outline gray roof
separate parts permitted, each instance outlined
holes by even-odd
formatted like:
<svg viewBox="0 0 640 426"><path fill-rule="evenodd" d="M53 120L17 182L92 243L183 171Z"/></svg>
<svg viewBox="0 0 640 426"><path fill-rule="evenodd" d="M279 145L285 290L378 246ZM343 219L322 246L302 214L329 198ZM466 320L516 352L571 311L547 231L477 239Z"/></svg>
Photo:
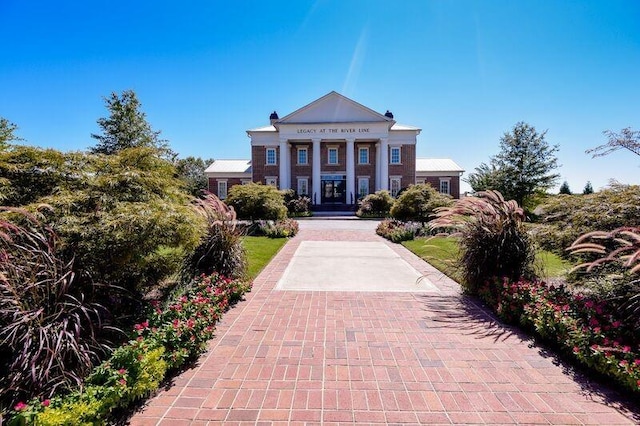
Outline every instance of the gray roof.
<svg viewBox="0 0 640 426"><path fill-rule="evenodd" d="M216 160L205 170L205 174L213 174L234 173L238 173L251 174L251 160L222 160Z"/></svg>
<svg viewBox="0 0 640 426"><path fill-rule="evenodd" d="M456 163L451 159L416 158L416 173L425 172L464 172L464 170Z"/></svg>

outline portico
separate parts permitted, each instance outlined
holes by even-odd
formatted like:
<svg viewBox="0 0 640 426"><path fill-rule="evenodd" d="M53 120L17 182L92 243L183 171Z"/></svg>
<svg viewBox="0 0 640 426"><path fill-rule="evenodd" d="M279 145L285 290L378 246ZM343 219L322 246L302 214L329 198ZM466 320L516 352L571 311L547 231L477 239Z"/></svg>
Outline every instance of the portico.
<svg viewBox="0 0 640 426"><path fill-rule="evenodd" d="M267 183L267 176L277 175L279 189L294 189L298 194L310 196L313 205L334 204L355 205L359 198L380 189L391 190L407 186L415 181L415 145L420 129L396 124L391 113L381 114L359 104L335 92L331 93L280 119L276 113L272 114L270 126L249 130L248 134L251 139L253 158L267 158L265 165L253 163L253 180ZM278 150L277 165L260 151ZM395 166L396 170L394 188L391 187L390 170ZM391 145L396 148L396 155L390 164Z"/></svg>
<svg viewBox="0 0 640 426"><path fill-rule="evenodd" d="M416 183L416 142L421 129L416 127L398 124L391 112L379 113L335 92L331 92L282 118L274 111L270 116L270 125L247 130L251 143L250 169L246 168L247 160L216 160L205 172L209 180L209 191L226 197L227 190L234 184L252 182L275 186L281 189L293 189L299 195L309 196L315 209L327 207L347 210L354 209L359 199L379 190L388 190L394 198L401 189ZM435 176L445 172L447 184L437 182L442 190L459 190L459 176L462 170L458 166L454 171L420 170L424 175L422 181L431 183ZM457 198L458 193L447 192ZM231 176L233 170L237 176Z"/></svg>

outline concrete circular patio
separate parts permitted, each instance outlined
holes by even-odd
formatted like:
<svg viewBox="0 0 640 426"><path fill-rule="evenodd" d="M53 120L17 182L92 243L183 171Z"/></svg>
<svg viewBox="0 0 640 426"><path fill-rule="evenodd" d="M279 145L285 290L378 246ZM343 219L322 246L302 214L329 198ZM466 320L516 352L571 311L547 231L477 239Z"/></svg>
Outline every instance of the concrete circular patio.
<svg viewBox="0 0 640 426"><path fill-rule="evenodd" d="M392 244L375 235L376 221L302 220L300 233L290 241L255 280L252 292L224 316L207 353L203 354L196 366L177 377L170 386L158 393L131 420L132 425L285 424L635 424L640 423L640 410L622 399L617 393L593 383L561 362L514 329L503 325L472 299L462 296L458 285L401 246ZM398 267L398 291L389 291L383 284ZM416 284L415 291L405 282L418 274L427 278L422 286ZM349 289L345 276L360 283ZM359 269L366 278L365 283L355 275ZM366 280L371 288L384 291L367 291ZM312 255L327 254L315 260Z"/></svg>

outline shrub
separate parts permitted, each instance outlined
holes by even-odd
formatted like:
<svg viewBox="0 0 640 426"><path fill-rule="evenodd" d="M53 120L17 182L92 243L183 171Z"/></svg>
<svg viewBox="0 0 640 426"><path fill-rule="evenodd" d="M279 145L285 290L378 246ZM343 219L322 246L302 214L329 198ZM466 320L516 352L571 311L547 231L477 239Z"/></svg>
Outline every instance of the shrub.
<svg viewBox="0 0 640 426"><path fill-rule="evenodd" d="M386 219L379 223L376 229L376 233L381 236L395 243L397 243L408 240L413 240L421 228L418 224L407 223L393 219Z"/></svg>
<svg viewBox="0 0 640 426"><path fill-rule="evenodd" d="M108 313L101 306L91 302L77 282L72 263L65 262L57 257L58 238L51 229L43 225L33 216L22 210L3 208L13 214L20 226L4 218L0 220L0 403L5 406L11 406L28 395L40 398L49 398L56 392L61 392L78 385L105 352L99 333ZM91 282L86 279L85 291Z"/></svg>
<svg viewBox="0 0 640 426"><path fill-rule="evenodd" d="M394 200L388 191L384 190L380 190L363 198L359 203L359 208L355 215L361 217L387 217L394 202Z"/></svg>
<svg viewBox="0 0 640 426"><path fill-rule="evenodd" d="M240 277L244 275L247 266L246 255L241 239L242 233L236 225L235 212L213 194L208 194L202 199L194 200L195 209L205 220L207 224L207 231L200 243L192 252L188 253L184 260L181 275L186 281L189 277L217 272L226 276Z"/></svg>
<svg viewBox="0 0 640 426"><path fill-rule="evenodd" d="M257 233L272 238L283 238L292 237L296 235L299 229L298 222L292 219L283 219L285 220L271 221L257 221Z"/></svg>
<svg viewBox="0 0 640 426"><path fill-rule="evenodd" d="M533 237L542 248L553 251L562 256L566 257L569 253L565 249L571 245L579 236L595 230L610 231L623 226L640 226L640 185L623 185L614 183L608 187L598 192L586 195L576 196L561 195L549 197L547 201L536 209L540 224L536 225L532 232Z"/></svg>
<svg viewBox="0 0 640 426"><path fill-rule="evenodd" d="M436 229L455 229L460 237L460 263L463 279L463 285L468 292L475 294L484 283L498 277L507 277L514 280L533 276L532 268L535 252L523 223L525 219L524 211L514 200L506 201L498 191L482 191L474 197L467 197L458 201L452 206L438 209L437 217L430 225Z"/></svg>
<svg viewBox="0 0 640 426"><path fill-rule="evenodd" d="M410 186L398 196L390 210L390 213L393 218L403 221L412 221L424 223L429 221L433 216L436 208L451 206L453 203L451 196L441 194L428 184L421 184Z"/></svg>
<svg viewBox="0 0 640 426"><path fill-rule="evenodd" d="M43 425L77 424L106 424L114 409L127 407L131 403L154 392L167 374L178 369L206 349L208 340L213 336L215 325L222 313L249 289L249 285L243 282L226 278L218 274L196 278L162 308L159 303L154 303L155 307L147 320L135 325L132 336L136 338L115 351L110 358L95 368L84 384L83 388L65 396L56 396L46 400L32 399L28 403L20 402L15 406L8 423L12 425L34 424Z"/></svg>
<svg viewBox="0 0 640 426"><path fill-rule="evenodd" d="M276 188L270 185L266 185L251 183L246 185L235 185L230 190L226 202L230 206L234 208L238 218L245 220L277 220L286 218L287 214L287 207L285 206L283 193Z"/></svg>
<svg viewBox="0 0 640 426"><path fill-rule="evenodd" d="M289 217L301 217L310 216L311 214L309 206L310 206L311 201L310 197L297 195L295 191L291 189L283 191L284 196L284 200L287 208Z"/></svg>

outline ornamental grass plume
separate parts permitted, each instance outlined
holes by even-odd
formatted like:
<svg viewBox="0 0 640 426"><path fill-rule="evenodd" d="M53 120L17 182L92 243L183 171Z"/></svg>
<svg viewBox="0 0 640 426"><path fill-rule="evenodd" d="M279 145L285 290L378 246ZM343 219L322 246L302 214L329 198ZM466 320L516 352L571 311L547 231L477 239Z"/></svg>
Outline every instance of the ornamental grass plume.
<svg viewBox="0 0 640 426"><path fill-rule="evenodd" d="M514 281L524 278L533 278L534 249L524 225L526 217L523 209L513 200L505 201L501 193L497 191L481 191L474 196L458 200L453 206L437 208L436 217L430 224L431 229L438 229L460 238L460 256L458 260L462 269L463 287L470 293L475 295L485 282L493 282L495 278L508 278Z"/></svg>
<svg viewBox="0 0 640 426"><path fill-rule="evenodd" d="M593 256L590 260L577 265L573 270L584 269L588 272L610 265L622 267L624 273L620 276L622 289L613 302L619 302L621 310L627 315L626 320L630 322L636 332L640 332L640 227L620 227L608 232L602 231L592 231L581 236L566 250L573 254L584 254Z"/></svg>

